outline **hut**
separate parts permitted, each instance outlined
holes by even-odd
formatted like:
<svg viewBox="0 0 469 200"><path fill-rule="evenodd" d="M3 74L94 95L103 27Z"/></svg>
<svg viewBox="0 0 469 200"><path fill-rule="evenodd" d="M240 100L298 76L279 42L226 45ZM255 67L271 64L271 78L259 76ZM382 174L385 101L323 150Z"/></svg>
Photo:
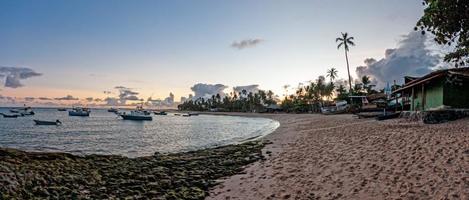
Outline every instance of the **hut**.
<svg viewBox="0 0 469 200"><path fill-rule="evenodd" d="M401 97L404 101L402 102L410 102L409 111L422 111L448 109L469 109L469 67L465 67L463 68L457 68L438 70L421 77L405 77L405 84L400 88L394 91L392 95Z"/></svg>

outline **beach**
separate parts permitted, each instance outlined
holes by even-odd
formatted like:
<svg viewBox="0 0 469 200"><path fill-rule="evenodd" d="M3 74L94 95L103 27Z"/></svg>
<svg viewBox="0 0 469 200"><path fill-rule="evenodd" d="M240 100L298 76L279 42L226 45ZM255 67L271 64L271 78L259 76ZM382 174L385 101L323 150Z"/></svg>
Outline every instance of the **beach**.
<svg viewBox="0 0 469 200"><path fill-rule="evenodd" d="M279 121L281 125L275 132L263 139L273 142L263 149L266 160L257 162L248 166L243 173L224 179L222 183L211 190L208 199L469 199L469 118L441 124L429 125L418 122L408 122L401 119L382 121L377 121L370 119L357 119L350 115L285 114L262 115ZM260 116L247 114L247 116Z"/></svg>
<svg viewBox="0 0 469 200"><path fill-rule="evenodd" d="M272 133L260 139L246 143L184 153L164 154L134 158L98 155L78 156L65 153L40 153L26 152L13 149L0 149L0 190L3 198L80 198L103 199L126 198L187 199L404 199L469 199L469 119L463 119L441 124L427 125L420 122L409 122L402 119L379 121L372 119L358 119L352 115L224 113L210 113L212 114L270 118L280 122L280 127Z"/></svg>

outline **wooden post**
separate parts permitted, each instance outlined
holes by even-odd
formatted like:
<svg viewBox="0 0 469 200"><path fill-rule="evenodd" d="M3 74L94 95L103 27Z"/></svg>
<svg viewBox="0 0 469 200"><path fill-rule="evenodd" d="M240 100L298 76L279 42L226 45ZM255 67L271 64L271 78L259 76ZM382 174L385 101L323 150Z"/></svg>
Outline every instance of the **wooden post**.
<svg viewBox="0 0 469 200"><path fill-rule="evenodd" d="M425 106L426 102L425 103L426 99L425 90L424 83L422 83L422 109L420 110L424 111L425 110Z"/></svg>
<svg viewBox="0 0 469 200"><path fill-rule="evenodd" d="M412 87L412 91L411 96L412 100L411 98L411 110L414 111L415 111L414 99L415 99L414 87Z"/></svg>

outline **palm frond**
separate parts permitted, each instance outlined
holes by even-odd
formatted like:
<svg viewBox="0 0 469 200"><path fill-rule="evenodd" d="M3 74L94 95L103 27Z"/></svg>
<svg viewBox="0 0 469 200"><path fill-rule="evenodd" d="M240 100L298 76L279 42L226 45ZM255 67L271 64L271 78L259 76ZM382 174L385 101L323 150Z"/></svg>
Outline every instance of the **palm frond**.
<svg viewBox="0 0 469 200"><path fill-rule="evenodd" d="M343 38L336 38L336 42L343 41Z"/></svg>
<svg viewBox="0 0 469 200"><path fill-rule="evenodd" d="M343 43L339 43L337 47L337 49L340 49L341 46L345 44Z"/></svg>

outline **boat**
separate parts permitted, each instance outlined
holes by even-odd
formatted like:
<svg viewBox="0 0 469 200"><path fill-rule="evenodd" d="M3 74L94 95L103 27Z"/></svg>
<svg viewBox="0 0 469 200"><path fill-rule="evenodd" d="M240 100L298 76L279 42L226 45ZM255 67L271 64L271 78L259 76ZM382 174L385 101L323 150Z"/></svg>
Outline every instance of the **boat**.
<svg viewBox="0 0 469 200"><path fill-rule="evenodd" d="M184 117L190 117L192 115L188 114L184 114L180 116Z"/></svg>
<svg viewBox="0 0 469 200"><path fill-rule="evenodd" d="M400 116L400 113L398 112L394 113L386 113L376 117L376 119L380 121L383 120L392 119L396 118Z"/></svg>
<svg viewBox="0 0 469 200"><path fill-rule="evenodd" d="M67 111L67 109L65 108L59 108L56 110L61 111Z"/></svg>
<svg viewBox="0 0 469 200"><path fill-rule="evenodd" d="M112 107L108 109L108 112L112 112L117 114L118 113L118 109L114 108L112 108Z"/></svg>
<svg viewBox="0 0 469 200"><path fill-rule="evenodd" d="M188 113L188 115L193 116L198 116L200 114L198 113Z"/></svg>
<svg viewBox="0 0 469 200"><path fill-rule="evenodd" d="M339 101L335 103L333 104L335 105L325 107L321 107L321 113L326 115L331 114L339 114L346 113L349 107L346 101Z"/></svg>
<svg viewBox="0 0 469 200"><path fill-rule="evenodd" d="M130 114L125 113L125 112L119 115L125 120L129 120L142 121L151 121L153 117L146 113L141 106L138 106L137 109L131 111Z"/></svg>
<svg viewBox="0 0 469 200"><path fill-rule="evenodd" d="M21 115L16 114L10 115L2 113L0 113L0 115L1 115L5 118L16 118L20 116Z"/></svg>
<svg viewBox="0 0 469 200"><path fill-rule="evenodd" d="M168 114L164 111L156 112L155 110L154 114L157 115L166 115Z"/></svg>
<svg viewBox="0 0 469 200"><path fill-rule="evenodd" d="M48 121L36 120L32 120L34 121L36 125L61 125L62 123L62 122L58 120L54 121Z"/></svg>
<svg viewBox="0 0 469 200"><path fill-rule="evenodd" d="M22 115L20 116L30 115L34 115L35 113L32 109L31 107L26 107L26 106L25 104L23 108L14 109L10 109L10 112L14 113L18 113Z"/></svg>
<svg viewBox="0 0 469 200"><path fill-rule="evenodd" d="M87 108L76 107L74 108L72 109L74 110L69 111L69 116L89 116L90 114L90 110Z"/></svg>

